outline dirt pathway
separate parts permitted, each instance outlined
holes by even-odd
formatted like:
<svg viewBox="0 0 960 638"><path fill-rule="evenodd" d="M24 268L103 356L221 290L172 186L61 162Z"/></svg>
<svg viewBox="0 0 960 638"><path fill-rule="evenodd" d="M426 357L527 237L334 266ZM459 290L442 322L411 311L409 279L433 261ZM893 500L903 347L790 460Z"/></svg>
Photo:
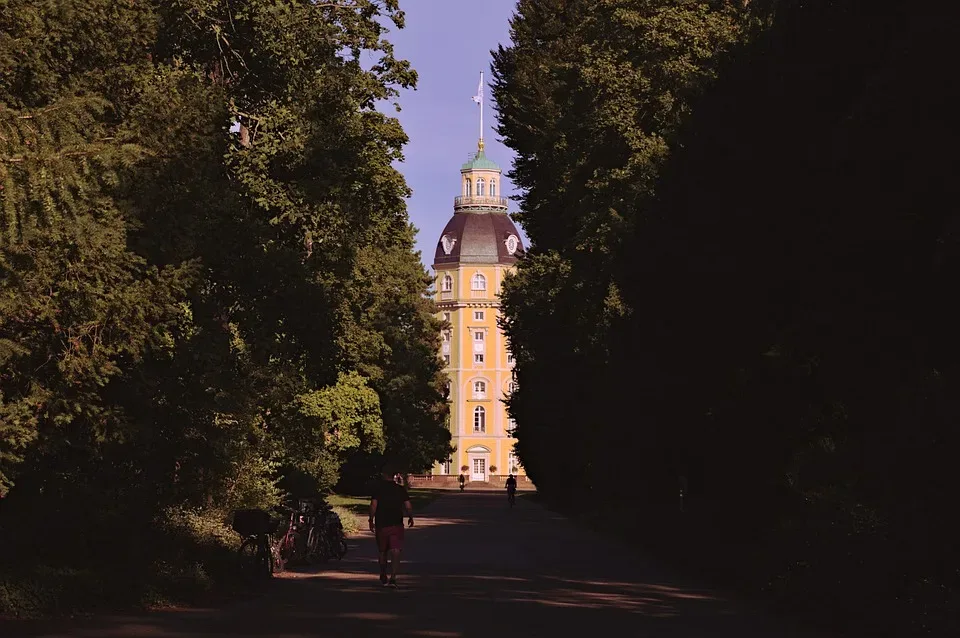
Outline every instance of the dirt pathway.
<svg viewBox="0 0 960 638"><path fill-rule="evenodd" d="M408 534L405 569L399 591L381 589L377 579L375 550L370 535L352 540L349 558L315 572L286 575L272 583L266 596L216 609L163 611L145 615L106 617L58 629L32 624L0 626L0 636L41 636L45 638L186 637L212 636L296 638L314 636L356 638L387 635L450 638L537 638L541 636L600 636L653 637L810 638L806 635L683 582L616 546L523 499L510 511L502 494L451 494L440 497L418 519L418 526Z"/></svg>

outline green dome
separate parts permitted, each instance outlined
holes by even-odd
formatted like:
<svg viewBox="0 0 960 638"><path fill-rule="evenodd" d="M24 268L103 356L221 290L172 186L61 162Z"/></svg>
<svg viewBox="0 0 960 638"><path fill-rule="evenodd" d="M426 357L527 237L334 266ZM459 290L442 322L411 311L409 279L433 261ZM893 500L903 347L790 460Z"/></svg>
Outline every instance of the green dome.
<svg viewBox="0 0 960 638"><path fill-rule="evenodd" d="M500 167L494 162L487 158L483 150L479 150L470 161L462 165L461 171L478 170L490 170L501 171Z"/></svg>

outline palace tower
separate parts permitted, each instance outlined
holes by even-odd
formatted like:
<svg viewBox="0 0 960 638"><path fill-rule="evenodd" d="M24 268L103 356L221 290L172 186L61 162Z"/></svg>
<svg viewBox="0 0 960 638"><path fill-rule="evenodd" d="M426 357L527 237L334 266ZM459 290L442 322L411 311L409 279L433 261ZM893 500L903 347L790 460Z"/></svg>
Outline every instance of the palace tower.
<svg viewBox="0 0 960 638"><path fill-rule="evenodd" d="M507 199L501 195L501 168L485 156L482 137L477 151L461 169L461 194L454 199L454 214L439 237L433 265L436 276L436 300L442 317L447 323L442 338L442 353L449 378L450 424L455 452L452 459L434 470L442 474L458 474L465 465L467 480L486 481L494 474L524 473L514 454L513 424L509 419L503 399L515 388L512 370L514 363L504 336L498 328L500 305L498 296L505 274L512 268L523 251L519 233L507 213Z"/></svg>

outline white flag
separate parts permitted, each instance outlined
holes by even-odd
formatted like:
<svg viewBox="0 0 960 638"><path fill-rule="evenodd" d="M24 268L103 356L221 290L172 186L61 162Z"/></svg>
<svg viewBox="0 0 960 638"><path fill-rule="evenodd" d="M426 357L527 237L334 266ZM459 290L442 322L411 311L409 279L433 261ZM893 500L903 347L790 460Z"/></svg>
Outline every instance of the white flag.
<svg viewBox="0 0 960 638"><path fill-rule="evenodd" d="M481 72L480 82L478 88L477 95L473 96L472 100L478 104L482 104L483 96L483 76Z"/></svg>

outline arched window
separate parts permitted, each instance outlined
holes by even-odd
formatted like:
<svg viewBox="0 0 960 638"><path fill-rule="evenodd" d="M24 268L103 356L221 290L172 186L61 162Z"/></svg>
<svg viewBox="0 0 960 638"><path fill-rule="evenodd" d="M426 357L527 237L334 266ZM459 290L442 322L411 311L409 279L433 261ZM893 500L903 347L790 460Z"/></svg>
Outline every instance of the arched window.
<svg viewBox="0 0 960 638"><path fill-rule="evenodd" d="M497 195L497 184L495 179L491 179L490 184L490 191L489 195L492 197L496 197Z"/></svg>
<svg viewBox="0 0 960 638"><path fill-rule="evenodd" d="M477 178L477 196L483 197L485 193L485 182L483 178Z"/></svg>
<svg viewBox="0 0 960 638"><path fill-rule="evenodd" d="M475 291L486 291L486 279L482 273L477 273L472 277L471 284L471 289Z"/></svg>
<svg viewBox="0 0 960 638"><path fill-rule="evenodd" d="M472 195L472 182L468 177L464 182L464 195L468 197Z"/></svg>
<svg viewBox="0 0 960 638"><path fill-rule="evenodd" d="M485 408L479 406L474 409L474 432L485 432Z"/></svg>
<svg viewBox="0 0 960 638"><path fill-rule="evenodd" d="M442 280L442 292L452 292L453 288L453 278L447 273Z"/></svg>
<svg viewBox="0 0 960 638"><path fill-rule="evenodd" d="M486 398L486 383L483 381L475 381L473 394L475 399L481 399Z"/></svg>

